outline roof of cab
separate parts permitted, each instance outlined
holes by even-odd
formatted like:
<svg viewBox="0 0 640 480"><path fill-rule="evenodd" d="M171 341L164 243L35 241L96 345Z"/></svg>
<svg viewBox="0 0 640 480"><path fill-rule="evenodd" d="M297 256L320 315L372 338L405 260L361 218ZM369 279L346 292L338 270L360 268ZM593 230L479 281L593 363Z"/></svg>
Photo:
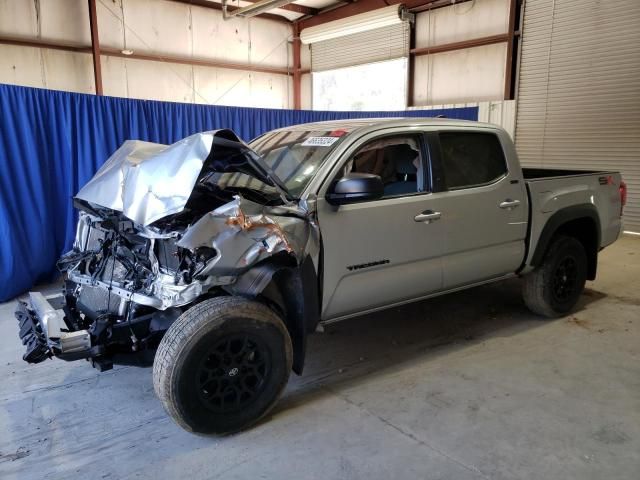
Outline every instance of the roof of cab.
<svg viewBox="0 0 640 480"><path fill-rule="evenodd" d="M365 130L368 127L401 127L424 126L468 127L470 126L496 128L496 125L468 120L451 119L439 117L385 117L383 118L368 118L356 119L334 120L301 124L294 125L278 129L275 131L307 131L330 130L345 130L350 132L361 129Z"/></svg>

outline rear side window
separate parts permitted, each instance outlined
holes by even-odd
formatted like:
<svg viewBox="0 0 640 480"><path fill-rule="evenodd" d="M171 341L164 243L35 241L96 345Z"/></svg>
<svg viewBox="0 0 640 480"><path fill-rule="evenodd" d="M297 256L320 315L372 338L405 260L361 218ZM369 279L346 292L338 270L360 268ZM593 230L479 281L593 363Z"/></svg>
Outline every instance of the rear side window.
<svg viewBox="0 0 640 480"><path fill-rule="evenodd" d="M496 135L488 133L460 132L443 132L439 134L442 153L442 164L448 189L454 189L467 188L492 183L507 173L507 166L501 145Z"/></svg>

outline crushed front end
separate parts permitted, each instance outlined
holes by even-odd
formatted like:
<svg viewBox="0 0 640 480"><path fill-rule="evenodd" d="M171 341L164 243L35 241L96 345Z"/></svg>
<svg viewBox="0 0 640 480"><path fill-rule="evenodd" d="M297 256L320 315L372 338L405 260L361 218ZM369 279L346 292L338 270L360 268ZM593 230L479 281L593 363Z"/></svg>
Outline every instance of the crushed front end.
<svg viewBox="0 0 640 480"><path fill-rule="evenodd" d="M38 363L53 356L66 360L88 359L100 370L110 369L114 363L141 365L150 365L157 347L165 332L188 307L211 296L236 293L238 280L256 265L277 255L286 256L292 264L298 264L317 240L312 234L307 209L293 202L252 201L270 198L262 192L244 191L251 200L229 185L229 172L249 171L242 159L252 153L226 130L220 139L215 132L193 136L169 147L143 142L125 143L76 197L75 204L80 210L74 247L59 259L58 267L65 280L61 305L53 305L41 293L30 293L28 299L19 302L16 314L20 329L20 337L27 350L23 357L27 362ZM167 180L167 170L174 176Z"/></svg>

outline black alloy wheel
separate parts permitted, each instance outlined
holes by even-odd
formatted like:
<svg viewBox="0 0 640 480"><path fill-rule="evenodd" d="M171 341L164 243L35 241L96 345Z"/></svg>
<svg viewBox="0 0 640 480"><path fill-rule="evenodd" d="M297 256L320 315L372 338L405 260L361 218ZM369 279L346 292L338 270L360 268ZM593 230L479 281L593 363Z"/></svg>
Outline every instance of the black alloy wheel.
<svg viewBox="0 0 640 480"><path fill-rule="evenodd" d="M573 256L569 255L559 261L554 272L552 280L552 292L556 300L561 303L565 302L571 298L575 293L577 288L578 268L577 261Z"/></svg>
<svg viewBox="0 0 640 480"><path fill-rule="evenodd" d="M574 237L559 235L551 241L543 259L542 263L524 277L523 296L526 305L534 313L550 318L561 316L571 311L578 301L586 283L588 261L584 244Z"/></svg>
<svg viewBox="0 0 640 480"><path fill-rule="evenodd" d="M292 342L284 322L271 308L259 302L233 296L223 296L205 300L186 310L166 332L158 348L154 362L154 388L166 411L180 426L189 431L207 434L225 434L239 431L253 424L266 415L276 403L287 383L292 366Z"/></svg>
<svg viewBox="0 0 640 480"><path fill-rule="evenodd" d="M236 334L223 337L212 347L202 360L197 375L200 397L205 406L216 413L225 413L239 410L251 403L262 391L271 373L271 359L268 348L260 338L246 334Z"/></svg>

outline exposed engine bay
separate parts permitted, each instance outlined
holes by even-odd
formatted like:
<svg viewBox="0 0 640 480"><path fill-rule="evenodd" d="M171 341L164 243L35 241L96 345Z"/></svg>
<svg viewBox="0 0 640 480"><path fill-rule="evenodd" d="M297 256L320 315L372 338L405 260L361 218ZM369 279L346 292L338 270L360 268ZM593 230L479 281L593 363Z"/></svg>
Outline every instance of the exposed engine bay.
<svg viewBox="0 0 640 480"><path fill-rule="evenodd" d="M58 268L65 277L63 310L56 310L39 294L31 294L30 302L22 302L16 314L20 323L22 341L28 347L24 359L34 364L54 356L68 360L87 358L99 369L108 369L115 363L150 364L163 334L188 306L203 299L222 294L258 294L271 277L254 266L276 256L288 265L297 266L308 256L318 256L317 230L305 202L292 202L280 181L258 155L227 129L194 135L169 146L129 140L110 158L73 200L80 213L73 248L59 259Z"/></svg>

